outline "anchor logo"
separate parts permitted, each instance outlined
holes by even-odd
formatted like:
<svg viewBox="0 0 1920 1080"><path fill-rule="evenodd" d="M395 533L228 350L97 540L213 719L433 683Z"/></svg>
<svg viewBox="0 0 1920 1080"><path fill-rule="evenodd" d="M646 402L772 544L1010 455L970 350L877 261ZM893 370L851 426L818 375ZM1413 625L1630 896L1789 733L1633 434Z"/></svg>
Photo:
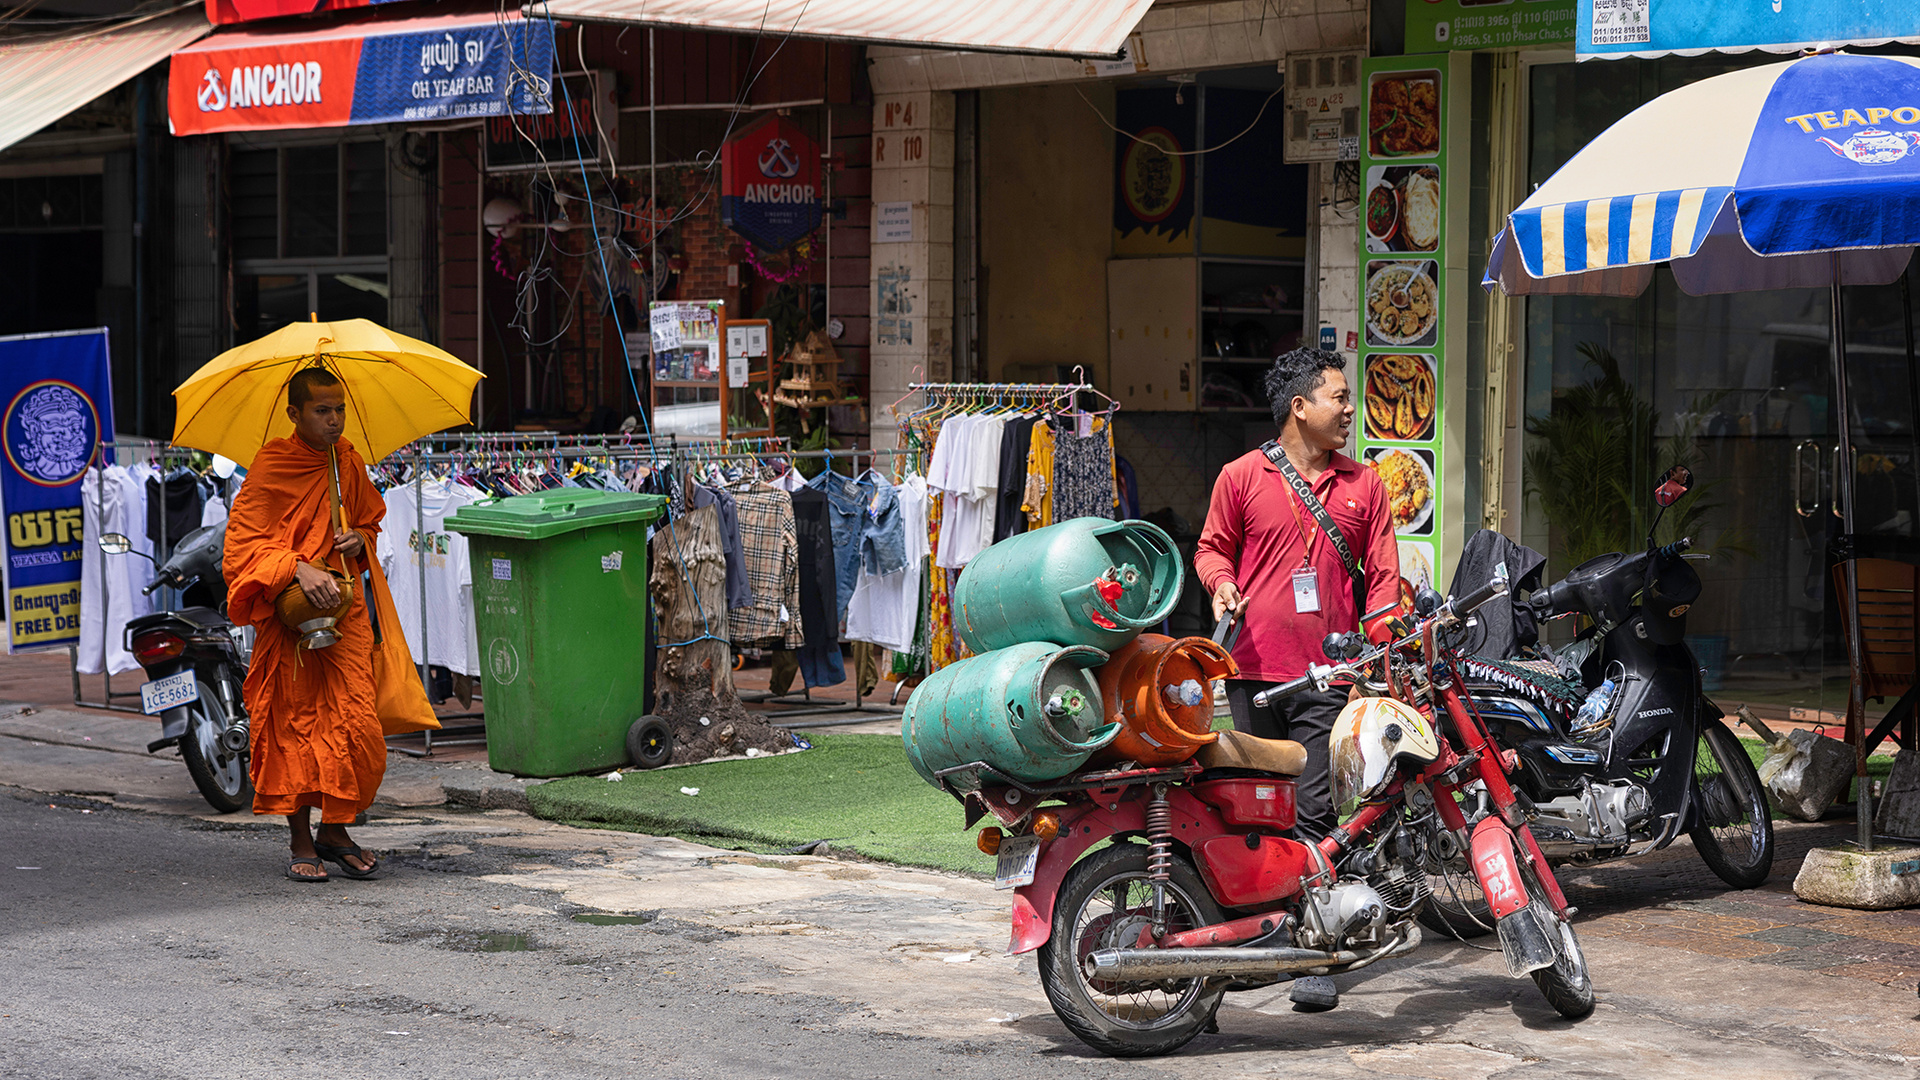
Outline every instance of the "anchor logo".
<svg viewBox="0 0 1920 1080"><path fill-rule="evenodd" d="M800 162L790 142L783 138L775 138L769 142L758 158L758 167L764 176L775 179L783 179L792 177L800 171Z"/></svg>
<svg viewBox="0 0 1920 1080"><path fill-rule="evenodd" d="M215 112L224 110L229 102L218 69L209 69L205 74L203 84L197 92L197 105L202 112Z"/></svg>

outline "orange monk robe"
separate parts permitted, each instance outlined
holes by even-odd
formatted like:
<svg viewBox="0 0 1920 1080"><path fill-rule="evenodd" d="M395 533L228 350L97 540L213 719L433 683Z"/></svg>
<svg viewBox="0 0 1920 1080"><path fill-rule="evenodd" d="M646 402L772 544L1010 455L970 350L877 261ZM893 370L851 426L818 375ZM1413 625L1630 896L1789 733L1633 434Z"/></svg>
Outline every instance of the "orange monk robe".
<svg viewBox="0 0 1920 1080"><path fill-rule="evenodd" d="M353 604L339 623L340 640L323 649L299 650L295 634L278 620L274 601L295 578L295 562L340 564L332 550L329 455L292 436L269 442L256 457L233 506L226 530L224 560L231 619L255 627L256 639L243 694L251 719L251 763L256 815L288 815L305 806L320 808L322 823L348 824L371 804L383 778L387 751L376 707L376 688L372 665L373 637L360 578L361 559L346 560L354 585ZM365 462L345 439L336 444L343 510L347 525L360 531L371 554L386 506L367 476Z"/></svg>

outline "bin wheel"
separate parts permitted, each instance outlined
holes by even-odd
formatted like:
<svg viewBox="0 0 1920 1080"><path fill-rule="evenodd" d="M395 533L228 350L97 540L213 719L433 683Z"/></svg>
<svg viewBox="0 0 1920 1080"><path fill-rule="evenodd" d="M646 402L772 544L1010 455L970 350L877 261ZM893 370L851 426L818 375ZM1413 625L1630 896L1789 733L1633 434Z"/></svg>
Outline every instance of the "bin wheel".
<svg viewBox="0 0 1920 1080"><path fill-rule="evenodd" d="M673 736L670 726L660 717L646 714L634 722L629 729L626 741L630 759L635 766L644 769L655 768L668 763L673 751Z"/></svg>

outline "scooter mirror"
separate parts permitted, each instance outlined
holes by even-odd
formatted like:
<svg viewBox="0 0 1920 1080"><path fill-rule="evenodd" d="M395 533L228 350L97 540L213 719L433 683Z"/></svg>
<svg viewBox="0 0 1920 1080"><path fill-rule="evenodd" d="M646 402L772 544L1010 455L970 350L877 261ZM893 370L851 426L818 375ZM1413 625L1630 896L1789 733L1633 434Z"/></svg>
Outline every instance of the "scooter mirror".
<svg viewBox="0 0 1920 1080"><path fill-rule="evenodd" d="M100 536L98 542L100 549L107 554L120 555L129 553L132 549L132 542L126 535L117 533L105 533Z"/></svg>
<svg viewBox="0 0 1920 1080"><path fill-rule="evenodd" d="M1672 505L1688 492L1693 484L1693 476L1689 468L1683 465L1675 465L1662 476L1661 481L1654 494L1655 503L1664 508Z"/></svg>
<svg viewBox="0 0 1920 1080"><path fill-rule="evenodd" d="M1444 602L1444 598L1436 591L1430 588L1422 588L1416 594L1414 600L1414 612L1420 617L1424 618L1433 614Z"/></svg>

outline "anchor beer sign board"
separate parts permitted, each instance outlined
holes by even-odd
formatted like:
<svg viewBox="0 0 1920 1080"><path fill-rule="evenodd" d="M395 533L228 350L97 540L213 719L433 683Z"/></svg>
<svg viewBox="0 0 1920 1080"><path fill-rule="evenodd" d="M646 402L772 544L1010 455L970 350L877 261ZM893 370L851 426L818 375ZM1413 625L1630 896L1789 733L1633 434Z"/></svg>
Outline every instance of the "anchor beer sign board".
<svg viewBox="0 0 1920 1080"><path fill-rule="evenodd" d="M722 222L764 251L781 251L792 246L817 229L822 220L822 169L818 145L797 125L783 117L771 115L722 147Z"/></svg>
<svg viewBox="0 0 1920 1080"><path fill-rule="evenodd" d="M181 136L225 131L300 128L550 113L552 106L553 37L545 22L489 14L402 19L373 19L302 32L231 31L215 34L171 56L169 83L169 117L172 133Z"/></svg>
<svg viewBox="0 0 1920 1080"><path fill-rule="evenodd" d="M0 338L0 437L5 459L0 465L0 512L6 519L5 560L0 565L8 615L9 653L64 647L79 642L83 542L82 479L103 439L110 438L113 427L107 330L101 329Z"/></svg>

